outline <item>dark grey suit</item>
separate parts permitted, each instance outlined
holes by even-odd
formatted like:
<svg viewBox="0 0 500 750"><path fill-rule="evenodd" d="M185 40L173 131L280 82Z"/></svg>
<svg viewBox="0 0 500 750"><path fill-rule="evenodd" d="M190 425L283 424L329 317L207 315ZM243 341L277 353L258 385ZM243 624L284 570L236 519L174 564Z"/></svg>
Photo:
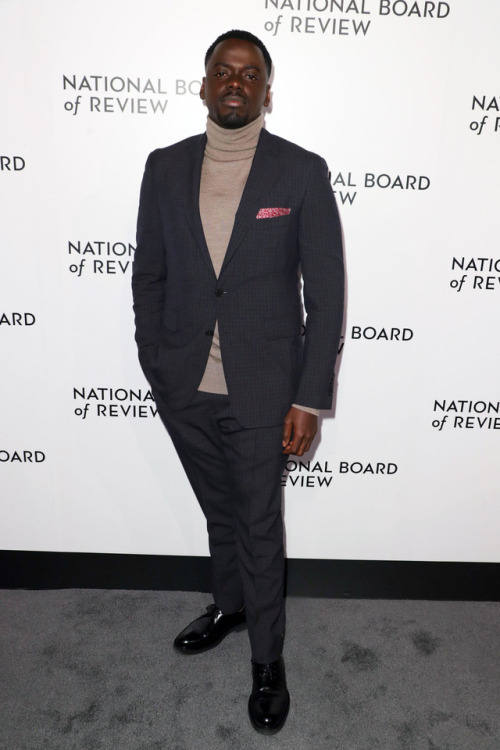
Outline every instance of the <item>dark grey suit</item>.
<svg viewBox="0 0 500 750"><path fill-rule="evenodd" d="M276 581L282 574L282 536L279 479L283 464L280 436L283 419L292 403L323 409L331 407L334 368L343 315L343 259L340 223L324 159L262 130L218 280L204 238L199 209L200 174L207 137L201 134L152 153L147 162L141 194L132 285L140 363L152 387L161 414L207 518L212 558L215 601L224 611L246 602L254 660L267 662L276 659L285 620ZM219 328L222 357L229 397L201 397L197 390L205 369L216 320ZM289 208L291 213L273 218L256 219L260 208ZM307 331L302 337L302 313L298 281L300 267L303 276ZM232 580L227 586L216 582L225 576ZM268 628L275 634L266 641Z"/></svg>

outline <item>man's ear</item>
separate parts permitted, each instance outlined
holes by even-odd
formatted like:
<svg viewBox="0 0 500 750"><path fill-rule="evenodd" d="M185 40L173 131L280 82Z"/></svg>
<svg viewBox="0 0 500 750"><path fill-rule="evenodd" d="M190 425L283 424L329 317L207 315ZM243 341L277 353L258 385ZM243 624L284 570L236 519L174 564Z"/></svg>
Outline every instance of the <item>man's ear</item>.
<svg viewBox="0 0 500 750"><path fill-rule="evenodd" d="M202 82L202 84L200 90L199 95L202 100L205 100L205 77L203 77Z"/></svg>
<svg viewBox="0 0 500 750"><path fill-rule="evenodd" d="M267 84L266 89L266 95L265 97L263 106L266 107L268 107L270 103L271 95L271 93L270 88L271 88L270 84Z"/></svg>

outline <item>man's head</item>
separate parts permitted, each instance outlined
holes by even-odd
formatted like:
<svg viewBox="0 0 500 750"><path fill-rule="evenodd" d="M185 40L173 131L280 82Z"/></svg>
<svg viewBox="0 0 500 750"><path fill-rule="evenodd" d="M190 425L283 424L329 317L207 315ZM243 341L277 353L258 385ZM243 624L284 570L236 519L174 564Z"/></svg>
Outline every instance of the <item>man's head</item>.
<svg viewBox="0 0 500 750"><path fill-rule="evenodd" d="M233 30L219 36L207 51L205 58L205 74L199 96L206 101L210 119L224 128L239 128L255 120L259 115L263 106L268 106L270 99L270 86L268 82L272 66L271 58L265 46L258 38L246 31Z"/></svg>

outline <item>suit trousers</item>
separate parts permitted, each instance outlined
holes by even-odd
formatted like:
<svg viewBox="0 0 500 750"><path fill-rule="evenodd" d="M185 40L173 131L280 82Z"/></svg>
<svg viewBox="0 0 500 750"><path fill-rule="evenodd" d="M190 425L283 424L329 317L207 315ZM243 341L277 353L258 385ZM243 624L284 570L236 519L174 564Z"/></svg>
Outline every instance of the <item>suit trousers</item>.
<svg viewBox="0 0 500 750"><path fill-rule="evenodd" d="M233 416L229 396L199 392L192 403L182 410L173 410L155 393L158 411L176 449L182 464L207 521L211 562L212 591L216 605L227 615L245 606L253 660L262 663L275 661L282 652L285 627L284 586L284 554L281 479L286 459L282 452L282 424L260 428L244 429Z"/></svg>

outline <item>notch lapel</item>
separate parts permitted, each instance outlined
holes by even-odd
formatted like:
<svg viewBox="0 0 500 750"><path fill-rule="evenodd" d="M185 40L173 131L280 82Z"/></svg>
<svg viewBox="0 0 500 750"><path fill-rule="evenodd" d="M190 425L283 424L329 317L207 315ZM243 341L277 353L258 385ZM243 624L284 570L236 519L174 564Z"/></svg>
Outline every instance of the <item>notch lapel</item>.
<svg viewBox="0 0 500 750"><path fill-rule="evenodd" d="M261 132L249 175L235 217L234 225L224 260L221 268L220 277L231 260L246 233L253 222L260 207L265 204L265 197L268 193L270 185L278 178L279 160L277 152L273 147L271 135L263 128Z"/></svg>
<svg viewBox="0 0 500 750"><path fill-rule="evenodd" d="M187 176L187 202L185 207L186 219L189 226L206 264L215 278L215 272L207 245L202 224L199 206L199 198L201 174L203 160L207 138L205 134L201 134L198 147L190 161L189 168L189 172Z"/></svg>

